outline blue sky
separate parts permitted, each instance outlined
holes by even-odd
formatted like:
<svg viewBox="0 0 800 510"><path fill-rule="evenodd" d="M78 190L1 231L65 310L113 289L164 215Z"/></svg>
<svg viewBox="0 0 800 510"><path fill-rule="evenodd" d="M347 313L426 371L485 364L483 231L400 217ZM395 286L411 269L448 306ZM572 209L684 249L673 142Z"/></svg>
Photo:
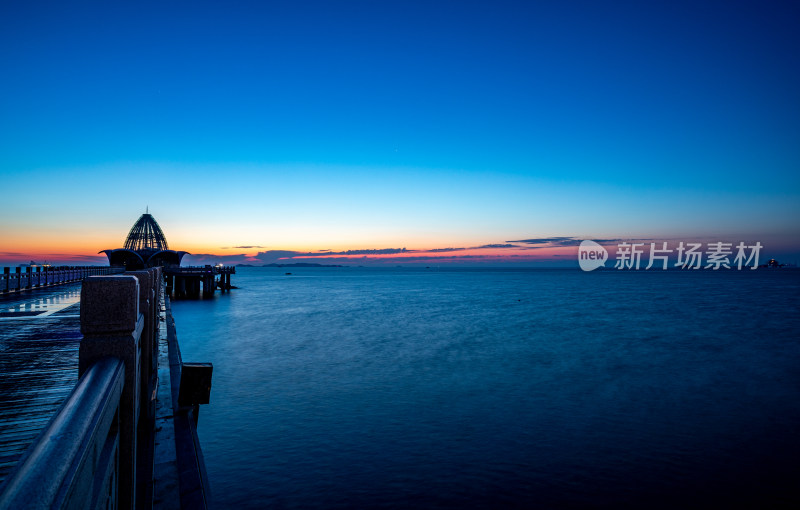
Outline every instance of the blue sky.
<svg viewBox="0 0 800 510"><path fill-rule="evenodd" d="M425 249L498 243L511 239L554 236L667 238L724 236L771 242L777 252L800 256L800 128L800 41L796 27L800 11L797 3L707 2L565 2L231 2L80 4L5 2L0 14L0 176L7 186L47 182L34 196L15 196L0 204L3 253L46 254L42 245L30 242L31 228L67 251L92 252L118 244L147 204L170 238L197 252L218 253L221 247L250 245L279 250L414 248Z"/></svg>

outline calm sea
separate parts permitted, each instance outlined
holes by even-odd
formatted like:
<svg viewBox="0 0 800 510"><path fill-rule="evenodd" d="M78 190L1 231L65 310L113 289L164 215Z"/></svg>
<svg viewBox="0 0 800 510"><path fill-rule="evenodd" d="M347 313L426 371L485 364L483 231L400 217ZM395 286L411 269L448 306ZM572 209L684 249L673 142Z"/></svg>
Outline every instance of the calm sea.
<svg viewBox="0 0 800 510"><path fill-rule="evenodd" d="M214 363L211 404L201 408L199 430L215 503L222 508L395 508L742 507L764 508L800 501L800 271L584 272L577 270L471 270L331 268L238 268L233 283L241 288L207 301L172 302L184 360Z"/></svg>

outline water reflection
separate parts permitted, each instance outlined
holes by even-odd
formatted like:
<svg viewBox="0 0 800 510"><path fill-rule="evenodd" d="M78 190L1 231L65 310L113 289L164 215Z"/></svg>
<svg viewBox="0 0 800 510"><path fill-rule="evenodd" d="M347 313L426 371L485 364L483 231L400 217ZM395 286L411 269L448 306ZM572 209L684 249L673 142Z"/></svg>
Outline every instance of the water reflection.
<svg viewBox="0 0 800 510"><path fill-rule="evenodd" d="M79 302L81 285L77 283L56 289L38 290L21 295L8 296L4 299L0 299L0 314L4 315L0 320L23 318L37 318L46 317L61 311ZM21 317L14 317L15 314L21 314ZM31 315L34 311L39 313Z"/></svg>

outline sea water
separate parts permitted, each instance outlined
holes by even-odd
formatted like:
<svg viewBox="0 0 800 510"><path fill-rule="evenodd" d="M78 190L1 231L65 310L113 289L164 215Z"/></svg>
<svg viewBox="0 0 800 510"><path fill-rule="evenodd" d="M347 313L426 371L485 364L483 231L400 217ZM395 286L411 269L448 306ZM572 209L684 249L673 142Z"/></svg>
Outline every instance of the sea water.
<svg viewBox="0 0 800 510"><path fill-rule="evenodd" d="M211 403L200 408L199 433L215 504L222 508L494 508L769 506L798 500L800 471L800 272L791 270L699 271L606 271L497 269L238 268L232 282L240 288L202 301L173 301L173 309L184 360L214 363Z"/></svg>

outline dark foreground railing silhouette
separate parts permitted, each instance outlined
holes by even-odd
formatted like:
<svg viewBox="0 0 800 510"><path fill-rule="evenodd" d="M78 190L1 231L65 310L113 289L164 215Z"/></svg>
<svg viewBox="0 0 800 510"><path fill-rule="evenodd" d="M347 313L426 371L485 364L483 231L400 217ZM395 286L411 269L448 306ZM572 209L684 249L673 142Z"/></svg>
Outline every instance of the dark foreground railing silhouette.
<svg viewBox="0 0 800 510"><path fill-rule="evenodd" d="M117 496L117 484L115 478L119 472L119 411L125 371L123 362L115 358L106 358L92 365L83 375L61 410L33 446L0 497L0 508L116 508Z"/></svg>
<svg viewBox="0 0 800 510"><path fill-rule="evenodd" d="M35 508L152 508L154 504L154 483L162 483L157 490L162 508L186 507L206 508L208 498L208 486L196 436L197 404L207 402L210 389L210 363L199 377L181 377L182 365L170 316L162 305L163 279L161 267L111 276L92 276L85 279L81 292L81 331L83 335L79 352L79 381L58 412L21 459L0 492L0 509ZM164 319L172 329L169 357L176 351L177 363L166 363L160 382L158 362L161 343L161 358L166 357L167 334L159 325ZM163 427L173 428L171 457L159 454L157 437ZM183 402L172 404L168 395L156 410L157 394L179 393L191 396ZM161 480L155 481L154 457L175 467L157 469ZM191 462L182 462L181 454L184 450Z"/></svg>
<svg viewBox="0 0 800 510"><path fill-rule="evenodd" d="M100 266L38 266L36 267L4 267L0 279L0 293L9 293L81 281L89 276L118 274L124 272L123 268Z"/></svg>

